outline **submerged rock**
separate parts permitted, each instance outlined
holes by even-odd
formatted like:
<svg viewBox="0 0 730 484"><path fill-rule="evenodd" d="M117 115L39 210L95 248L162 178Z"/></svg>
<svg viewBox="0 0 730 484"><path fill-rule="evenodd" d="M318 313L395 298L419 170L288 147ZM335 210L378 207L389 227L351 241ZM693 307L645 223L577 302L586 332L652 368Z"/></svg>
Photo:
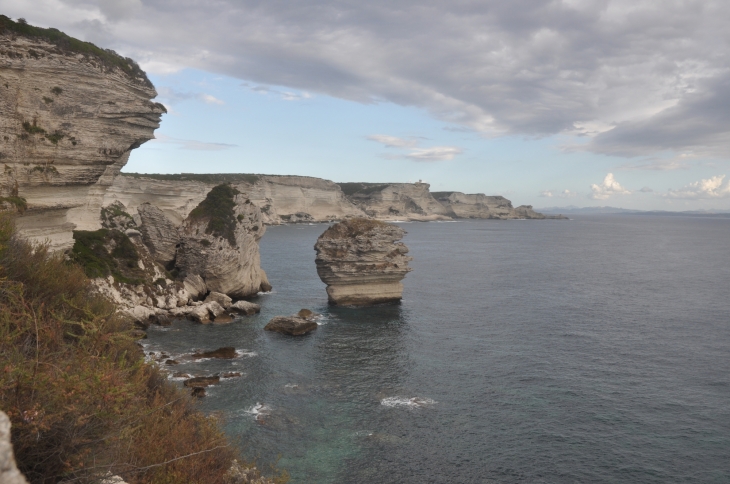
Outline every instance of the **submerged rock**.
<svg viewBox="0 0 730 484"><path fill-rule="evenodd" d="M198 388L203 388L212 385L220 383L220 377L216 375L212 376L207 376L195 377L185 380L183 384L187 387Z"/></svg>
<svg viewBox="0 0 730 484"><path fill-rule="evenodd" d="M407 262L413 259L406 255L409 249L399 240L405 235L405 231L397 226L378 221L359 218L344 221L329 227L318 239L314 247L317 253L316 260L317 271L321 280L327 285L327 292L330 304L359 306L398 301L402 298L403 286L401 281L410 270Z"/></svg>
<svg viewBox="0 0 730 484"><path fill-rule="evenodd" d="M206 391L204 387L193 387L191 392L191 396L199 398L206 396Z"/></svg>
<svg viewBox="0 0 730 484"><path fill-rule="evenodd" d="M304 335L318 328L315 322L296 316L278 316L271 319L264 328L264 330L295 336Z"/></svg>
<svg viewBox="0 0 730 484"><path fill-rule="evenodd" d="M236 351L234 347L222 347L212 351L196 353L192 355L194 359L195 358L218 358L231 359L237 357Z"/></svg>

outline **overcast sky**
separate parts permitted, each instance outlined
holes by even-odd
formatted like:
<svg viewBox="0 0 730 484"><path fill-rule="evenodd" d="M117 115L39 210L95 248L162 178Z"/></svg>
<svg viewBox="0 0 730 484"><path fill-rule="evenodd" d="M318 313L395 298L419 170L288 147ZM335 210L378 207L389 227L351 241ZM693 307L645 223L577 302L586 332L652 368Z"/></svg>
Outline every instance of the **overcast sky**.
<svg viewBox="0 0 730 484"><path fill-rule="evenodd" d="M539 207L604 205L651 209L730 209L730 3L726 0L384 0L264 0L0 0L0 12L45 27L51 26L136 59L149 74L159 92L158 99L170 108L154 141L135 151L126 170L146 172L249 172L312 175L340 181L429 181L433 189L503 194L518 204L529 203Z"/></svg>

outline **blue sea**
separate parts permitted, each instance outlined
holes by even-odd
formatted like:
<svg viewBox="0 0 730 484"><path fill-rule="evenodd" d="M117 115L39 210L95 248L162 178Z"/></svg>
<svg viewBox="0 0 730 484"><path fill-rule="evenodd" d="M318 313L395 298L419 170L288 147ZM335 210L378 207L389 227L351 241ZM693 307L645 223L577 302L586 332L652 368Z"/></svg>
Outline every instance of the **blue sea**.
<svg viewBox="0 0 730 484"><path fill-rule="evenodd" d="M692 216L604 215L540 221L464 221L449 223L404 223L413 271L406 277L403 303L366 308L330 307L315 268L313 244L327 225L270 226L261 242L262 264L275 290L256 299L263 312L225 325L199 325L183 320L168 328L151 327L146 348L175 355L233 345L243 355L233 360L210 360L176 365L173 370L203 375L230 370L243 373L210 388L200 407L221 416L227 432L264 471L273 464L290 472L292 483L730 483L730 218ZM304 307L324 315L316 332L298 339L262 331L272 316L293 314Z"/></svg>

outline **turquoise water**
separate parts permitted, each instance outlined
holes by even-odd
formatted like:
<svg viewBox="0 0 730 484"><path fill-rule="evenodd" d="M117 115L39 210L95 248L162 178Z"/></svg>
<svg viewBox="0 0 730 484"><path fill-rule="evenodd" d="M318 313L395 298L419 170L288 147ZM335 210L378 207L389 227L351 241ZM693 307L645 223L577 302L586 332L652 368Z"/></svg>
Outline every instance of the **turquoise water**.
<svg viewBox="0 0 730 484"><path fill-rule="evenodd" d="M175 366L175 370L203 374L238 370L244 375L211 388L201 405L224 416L228 433L242 443L248 455L289 470L294 483L401 482L405 483L550 482L730 482L730 311L730 219L623 215L578 218L570 221L477 221L403 224L413 260L401 304L360 309L328 307L324 287L315 272L313 244L326 225L269 227L261 243L262 261L275 290L258 298L263 313L220 326L203 326L183 321L150 331L147 348L177 354L233 344L244 355L232 361L211 360ZM262 331L271 316L294 313L305 306L326 316L315 333L298 339Z"/></svg>

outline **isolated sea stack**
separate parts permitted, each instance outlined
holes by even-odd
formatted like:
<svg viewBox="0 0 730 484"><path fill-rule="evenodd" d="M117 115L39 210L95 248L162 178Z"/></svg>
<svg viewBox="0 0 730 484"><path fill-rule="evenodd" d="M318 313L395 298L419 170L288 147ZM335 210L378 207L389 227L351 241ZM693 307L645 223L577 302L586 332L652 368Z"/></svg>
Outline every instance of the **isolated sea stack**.
<svg viewBox="0 0 730 484"><path fill-rule="evenodd" d="M398 226L374 220L359 218L353 218L335 224L326 230L318 239L314 247L317 253L316 261L317 271L321 279L326 285L330 304L363 306L402 300L403 285L401 281L410 270L407 262L413 259L407 256L408 248L400 241L405 234L404 230Z"/></svg>

